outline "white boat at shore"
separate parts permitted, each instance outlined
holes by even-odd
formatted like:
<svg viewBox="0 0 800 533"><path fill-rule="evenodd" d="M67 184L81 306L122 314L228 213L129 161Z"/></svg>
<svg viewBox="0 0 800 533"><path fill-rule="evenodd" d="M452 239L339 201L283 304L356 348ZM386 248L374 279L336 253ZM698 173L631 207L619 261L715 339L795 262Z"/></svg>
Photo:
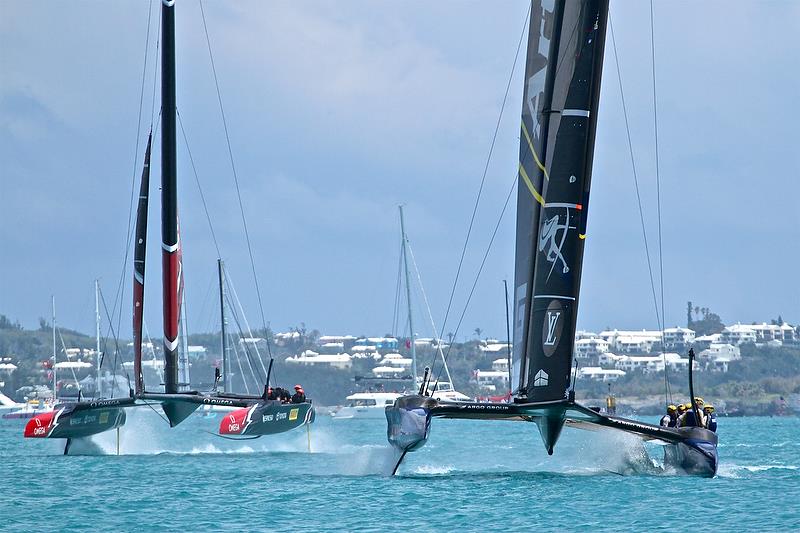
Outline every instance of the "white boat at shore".
<svg viewBox="0 0 800 533"><path fill-rule="evenodd" d="M11 419L29 419L36 415L48 412L53 411L53 405L51 402L42 400L31 400L24 404L20 404L21 407L6 412L2 415L2 419L6 420Z"/></svg>
<svg viewBox="0 0 800 533"><path fill-rule="evenodd" d="M395 400L403 395L398 393L376 392L363 392L350 395L346 397L347 404L331 414L334 419L350 419L354 418L377 419L385 419L385 407L388 405L393 405Z"/></svg>
<svg viewBox="0 0 800 533"><path fill-rule="evenodd" d="M431 397L439 401L452 401L457 402L472 401L472 398L455 390L450 382L439 382L432 384L429 388L429 392Z"/></svg>

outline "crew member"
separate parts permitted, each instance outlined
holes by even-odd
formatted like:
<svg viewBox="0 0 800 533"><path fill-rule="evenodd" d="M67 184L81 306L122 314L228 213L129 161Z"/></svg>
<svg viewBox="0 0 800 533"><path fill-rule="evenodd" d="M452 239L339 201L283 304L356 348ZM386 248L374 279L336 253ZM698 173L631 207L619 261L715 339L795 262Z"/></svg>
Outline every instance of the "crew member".
<svg viewBox="0 0 800 533"><path fill-rule="evenodd" d="M267 399L270 400L277 400L278 398L273 388L272 387L268 387L267 395Z"/></svg>
<svg viewBox="0 0 800 533"><path fill-rule="evenodd" d="M714 413L715 409L713 405L709 404L705 404L703 408L706 420L706 427L713 432L716 432L717 428L717 421L716 416Z"/></svg>
<svg viewBox="0 0 800 533"><path fill-rule="evenodd" d="M304 392L301 386L299 384L294 386L295 394L291 398L291 403L295 404L304 403L306 400Z"/></svg>
<svg viewBox="0 0 800 533"><path fill-rule="evenodd" d="M706 427L706 422L705 417L703 411L704 401L702 397L695 397L694 402L696 406L696 411L700 418L697 422L697 425L701 427Z"/></svg>
<svg viewBox="0 0 800 533"><path fill-rule="evenodd" d="M659 424L663 427L676 427L677 419L677 407L674 405L669 405L667 408L667 413L661 419Z"/></svg>
<svg viewBox="0 0 800 533"><path fill-rule="evenodd" d="M693 409L691 403L685 403L684 406L684 412L679 421L679 427L693 427L697 426L697 420Z"/></svg>
<svg viewBox="0 0 800 533"><path fill-rule="evenodd" d="M279 392L280 390L280 395L279 395L281 403L288 403L291 401L291 397L288 390L280 387Z"/></svg>

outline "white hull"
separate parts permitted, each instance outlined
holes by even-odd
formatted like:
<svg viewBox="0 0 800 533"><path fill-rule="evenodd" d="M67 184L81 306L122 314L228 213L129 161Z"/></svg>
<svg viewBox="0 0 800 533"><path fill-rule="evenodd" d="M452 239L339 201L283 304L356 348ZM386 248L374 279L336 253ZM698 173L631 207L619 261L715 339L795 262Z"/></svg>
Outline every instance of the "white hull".
<svg viewBox="0 0 800 533"><path fill-rule="evenodd" d="M358 407L343 407L331 415L335 419L351 419L355 418L364 419L378 419L385 420L385 406Z"/></svg>

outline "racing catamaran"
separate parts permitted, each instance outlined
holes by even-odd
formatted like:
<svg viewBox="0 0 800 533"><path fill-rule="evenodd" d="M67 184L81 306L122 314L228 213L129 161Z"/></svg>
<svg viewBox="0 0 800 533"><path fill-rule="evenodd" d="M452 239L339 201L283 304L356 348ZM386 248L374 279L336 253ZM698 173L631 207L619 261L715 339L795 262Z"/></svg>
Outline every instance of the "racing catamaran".
<svg viewBox="0 0 800 533"><path fill-rule="evenodd" d="M717 471L717 435L702 427L668 428L601 414L576 402L572 372L574 341L587 215L609 0L533 0L531 7L519 152L514 303L514 331L512 371L513 403L439 401L431 397L426 380L417 394L402 397L386 409L388 441L401 452L395 471L407 453L420 448L428 439L432 418L458 418L535 422L548 454L552 454L564 425L591 430L606 428L623 431L665 445L665 466L693 475L712 477Z"/></svg>
<svg viewBox="0 0 800 533"><path fill-rule="evenodd" d="M178 353L183 281L181 246L177 205L177 155L176 144L177 128L175 58L175 0L162 0L161 69L161 204L164 353L164 392L145 391L142 369L142 338L151 145L152 130L148 138L141 181L135 232L133 311L134 349L134 388L124 397L92 400L57 406L53 411L34 416L24 430L24 437L67 439L65 455L70 448L70 439L90 436L123 426L126 420L125 408L159 403L171 427L178 425L201 406L225 406L232 410L221 419L219 434L231 437L252 437L283 432L313 422L315 414L311 403L286 404L268 398L266 383L262 395L246 395L223 391L200 392L184 390L189 383L180 383Z"/></svg>

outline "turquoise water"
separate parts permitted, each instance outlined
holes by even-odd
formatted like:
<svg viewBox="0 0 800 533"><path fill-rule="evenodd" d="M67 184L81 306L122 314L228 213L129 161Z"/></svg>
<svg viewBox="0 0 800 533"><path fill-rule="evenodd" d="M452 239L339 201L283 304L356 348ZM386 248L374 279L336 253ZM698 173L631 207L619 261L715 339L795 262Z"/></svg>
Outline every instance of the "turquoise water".
<svg viewBox="0 0 800 533"><path fill-rule="evenodd" d="M23 441L21 422L0 421L0 531L158 531L261 530L466 531L579 530L602 531L800 531L800 418L720 418L720 474L714 479L687 478L661 472L659 465L660 448L611 433L565 429L553 458L546 455L534 425L523 423L434 420L431 439L425 448L408 456L396 478L387 477L396 455L386 445L384 420L334 420L321 415L311 431L311 454L306 431L242 442L227 441L204 432L219 422L195 417L171 431L152 413L137 411L120 434L120 455L62 456L58 441ZM97 439L99 450L115 453L116 437L112 433Z"/></svg>

